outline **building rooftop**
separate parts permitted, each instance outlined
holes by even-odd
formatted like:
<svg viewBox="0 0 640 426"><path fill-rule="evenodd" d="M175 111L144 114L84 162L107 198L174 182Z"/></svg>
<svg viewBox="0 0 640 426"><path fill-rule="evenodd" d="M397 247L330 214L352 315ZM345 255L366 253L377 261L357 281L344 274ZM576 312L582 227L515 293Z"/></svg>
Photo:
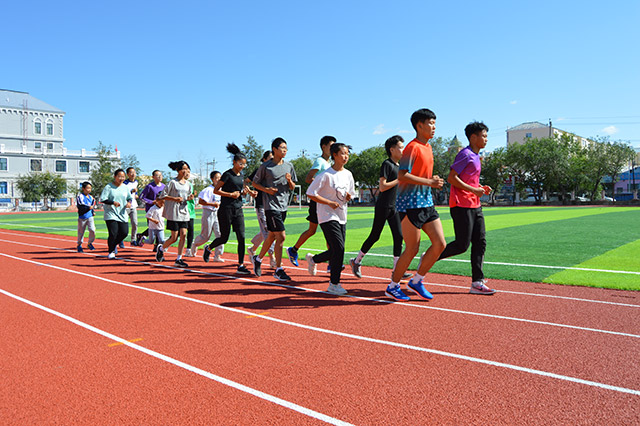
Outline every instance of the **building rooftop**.
<svg viewBox="0 0 640 426"><path fill-rule="evenodd" d="M543 128L547 128L550 126L541 123L539 122L527 122L516 126L508 128L507 130L510 131L529 130Z"/></svg>
<svg viewBox="0 0 640 426"><path fill-rule="evenodd" d="M20 109L24 108L24 101L26 101L26 106L28 110L47 112L51 112L61 114L65 112L40 100L30 95L29 93L3 89L0 89L0 107L6 107Z"/></svg>

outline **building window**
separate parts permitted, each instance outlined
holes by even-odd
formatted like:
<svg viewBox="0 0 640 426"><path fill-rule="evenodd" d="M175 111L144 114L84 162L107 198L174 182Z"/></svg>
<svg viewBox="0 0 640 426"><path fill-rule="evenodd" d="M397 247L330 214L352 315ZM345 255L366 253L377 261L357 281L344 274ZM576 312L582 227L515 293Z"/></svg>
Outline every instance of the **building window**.
<svg viewBox="0 0 640 426"><path fill-rule="evenodd" d="M37 118L35 122L34 120L34 133L38 135L42 134L42 124L40 120L38 119Z"/></svg>
<svg viewBox="0 0 640 426"><path fill-rule="evenodd" d="M531 138L532 137L532 133L526 133L525 137L527 138Z"/></svg>
<svg viewBox="0 0 640 426"><path fill-rule="evenodd" d="M53 150L54 148L54 144L52 143L47 143L47 150Z"/></svg>
<svg viewBox="0 0 640 426"><path fill-rule="evenodd" d="M8 159L6 158L0 158L0 171L7 171L8 169Z"/></svg>
<svg viewBox="0 0 640 426"><path fill-rule="evenodd" d="M56 172L66 173L67 169L67 162L64 160L56 160L55 164L56 170Z"/></svg>
<svg viewBox="0 0 640 426"><path fill-rule="evenodd" d="M7 194L8 192L8 183L6 182L0 182L0 194Z"/></svg>
<svg viewBox="0 0 640 426"><path fill-rule="evenodd" d="M80 161L79 164L79 173L89 173L90 169L90 162L86 161Z"/></svg>
<svg viewBox="0 0 640 426"><path fill-rule="evenodd" d="M49 122L50 120L46 123L46 135L51 136L53 136L54 132L54 129L53 122Z"/></svg>
<svg viewBox="0 0 640 426"><path fill-rule="evenodd" d="M42 160L36 159L31 159L30 162L30 170L33 172L41 172L42 170Z"/></svg>
<svg viewBox="0 0 640 426"><path fill-rule="evenodd" d="M34 146L35 150L40 151L42 148L42 143L40 142L35 142Z"/></svg>

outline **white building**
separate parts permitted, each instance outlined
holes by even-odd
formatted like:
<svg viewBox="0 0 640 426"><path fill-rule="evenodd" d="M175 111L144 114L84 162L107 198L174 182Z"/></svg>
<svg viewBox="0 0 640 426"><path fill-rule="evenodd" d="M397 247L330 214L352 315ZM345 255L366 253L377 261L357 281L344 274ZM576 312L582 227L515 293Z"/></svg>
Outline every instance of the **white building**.
<svg viewBox="0 0 640 426"><path fill-rule="evenodd" d="M12 208L18 205L21 196L15 184L18 177L34 172L47 171L58 174L67 180L69 185L77 188L81 182L88 180L92 166L98 161L97 152L84 150L68 150L64 147L63 126L64 112L26 93L8 90L0 90L0 208ZM66 199L58 200L54 205L67 206L70 198L76 197L74 193L66 194ZM32 203L23 203L23 207L30 207Z"/></svg>
<svg viewBox="0 0 640 426"><path fill-rule="evenodd" d="M537 122L527 122L507 129L507 146L508 146L514 143L523 143L530 139L536 139L549 138L555 136L570 135L574 137L574 139L580 142L583 148L592 143L590 140L566 131L553 127L551 122L547 125Z"/></svg>

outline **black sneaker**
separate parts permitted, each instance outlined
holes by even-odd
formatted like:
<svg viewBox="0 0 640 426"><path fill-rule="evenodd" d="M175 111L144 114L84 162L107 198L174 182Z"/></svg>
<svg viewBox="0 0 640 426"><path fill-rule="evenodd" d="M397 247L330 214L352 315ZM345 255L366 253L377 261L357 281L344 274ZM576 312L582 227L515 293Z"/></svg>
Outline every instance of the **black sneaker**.
<svg viewBox="0 0 640 426"><path fill-rule="evenodd" d="M156 244L154 244L154 248L153 248L152 252L156 253L158 248L158 245Z"/></svg>
<svg viewBox="0 0 640 426"><path fill-rule="evenodd" d="M203 258L204 262L208 263L210 259L211 251L211 250L207 244L204 249Z"/></svg>
<svg viewBox="0 0 640 426"><path fill-rule="evenodd" d="M174 265L175 267L188 268L188 264L182 259L177 259L174 263Z"/></svg>
<svg viewBox="0 0 640 426"><path fill-rule="evenodd" d="M243 265L239 265L237 269L236 273L242 275L249 275L251 272Z"/></svg>
<svg viewBox="0 0 640 426"><path fill-rule="evenodd" d="M164 259L164 251L162 247L158 246L155 257L158 262L162 262Z"/></svg>
<svg viewBox="0 0 640 426"><path fill-rule="evenodd" d="M84 251L81 245L78 245L77 248L77 252L82 253Z"/></svg>
<svg viewBox="0 0 640 426"><path fill-rule="evenodd" d="M254 274L258 277L260 277L262 275L261 270L261 263L256 255L254 255L251 260L254 272Z"/></svg>
<svg viewBox="0 0 640 426"><path fill-rule="evenodd" d="M290 275L289 277L284 270L285 269L277 269L273 276L280 281L291 281Z"/></svg>

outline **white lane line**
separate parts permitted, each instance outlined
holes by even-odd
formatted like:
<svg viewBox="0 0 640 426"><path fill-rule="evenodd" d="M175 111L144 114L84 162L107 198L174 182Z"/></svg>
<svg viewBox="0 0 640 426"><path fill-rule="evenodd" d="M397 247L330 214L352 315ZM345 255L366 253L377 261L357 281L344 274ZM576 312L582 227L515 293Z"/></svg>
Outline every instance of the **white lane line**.
<svg viewBox="0 0 640 426"><path fill-rule="evenodd" d="M501 262L484 261L484 264L489 265L508 266L526 268L536 268L558 270L572 270L592 272L617 274L640 275L640 272L590 268L548 265L528 264ZM16 224L0 222L0 225L5 225L29 227L74 232L77 231L73 229L53 228L30 225ZM470 263L470 260L448 258L440 261L448 262ZM388 258L393 258L393 256L387 254L367 253L367 256L381 257ZM322 249L313 249L305 248L304 250L311 252L322 252ZM234 245L238 243L229 240L226 244ZM357 255L359 252L344 252L347 254ZM419 259L419 256L415 256L414 260ZM106 232L97 232L102 234L106 234Z"/></svg>
<svg viewBox="0 0 640 426"><path fill-rule="evenodd" d="M505 290L499 290L499 293L556 299L591 303L640 308L640 304L632 304L599 300L579 298L566 296L561 296L546 294L533 293ZM0 240L2 242L52 249L53 250L75 252L75 250L63 249L56 247L44 246L19 242L10 240ZM463 289L467 290L469 286L460 286L448 284L429 282L428 286L437 286L450 288ZM75 240L66 240L58 238L39 236L27 236L41 240L66 241L75 244ZM383 277L363 275L363 278L371 279L381 281L389 281L389 279ZM0 231L0 234L12 235L24 237L26 235L8 232L4 232ZM289 268L306 272L306 268L290 266ZM347 272L343 272L342 275L354 275ZM139 262L151 265L158 265L153 263ZM136 250L150 250L142 248L136 248ZM93 254L85 252L84 255L91 255ZM107 245L100 243L94 243L94 245L102 244ZM226 277L226 275L219 275L222 277ZM129 261L135 261L133 260L123 259ZM318 272L324 273L322 270ZM258 282L264 283L262 280ZM531 283L532 285L538 283ZM200 272L207 274L206 272Z"/></svg>
<svg viewBox="0 0 640 426"><path fill-rule="evenodd" d="M0 293L77 325L95 333L122 344L153 357L225 385L259 398L333 425L350 425L350 423L345 422L283 399L277 397L206 371L168 356L149 349L112 334L74 318L4 290L0 288Z"/></svg>
<svg viewBox="0 0 640 426"><path fill-rule="evenodd" d="M640 335L608 330L585 327L573 325L521 318L504 316L484 313L431 306L424 304L419 304L399 302L391 300L366 297L351 295L347 294L342 297L384 304L395 304L399 306L431 310L503 320L514 321L570 329L636 338L640 338ZM204 271L189 268L185 269L172 266L168 264L152 263L133 259L119 258L121 261L154 267L158 267L180 271L187 271L198 274L222 278L226 278L238 280L261 285L267 285L299 290L315 293L326 293L325 291L279 283L273 283L254 279ZM5 256L28 262L32 262L31 260L15 257L0 252L0 256ZM85 255L104 258L106 256L90 253L82 253ZM71 250L63 249L53 249L60 251L66 251L75 252ZM56 267L69 272L76 272L72 270ZM50 248L46 246L31 245L35 247ZM0 239L0 243L7 240ZM48 266L53 265L44 264ZM636 305L630 305L636 307Z"/></svg>
<svg viewBox="0 0 640 426"><path fill-rule="evenodd" d="M279 319L272 316L256 316L255 318L278 323L290 326L336 336L410 350L429 353L446 357L513 370L580 384L640 396L640 390L631 389L573 377L520 366L463 355L434 349L426 348L346 333ZM184 296L138 286L56 266L16 257L0 253L0 255L22 261L63 271L122 286L141 290L212 307L244 315L255 315L254 312L224 306ZM5 292L1 288L0 292Z"/></svg>

